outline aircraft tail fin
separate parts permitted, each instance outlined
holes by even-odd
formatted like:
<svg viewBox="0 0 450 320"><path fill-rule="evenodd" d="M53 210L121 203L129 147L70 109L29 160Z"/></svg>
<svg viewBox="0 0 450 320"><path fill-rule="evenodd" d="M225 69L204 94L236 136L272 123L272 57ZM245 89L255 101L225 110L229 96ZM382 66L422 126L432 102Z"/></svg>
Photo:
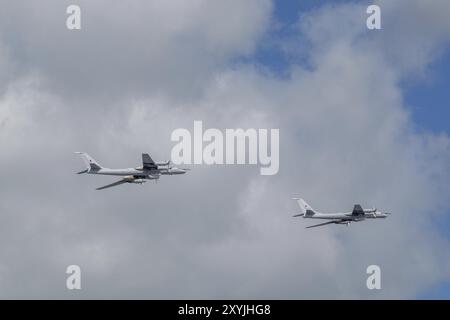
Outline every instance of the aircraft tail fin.
<svg viewBox="0 0 450 320"><path fill-rule="evenodd" d="M316 213L312 207L308 205L304 199L300 198L294 198L292 199L296 200L301 210L301 212L299 215L295 215L298 216L310 217L312 216Z"/></svg>
<svg viewBox="0 0 450 320"><path fill-rule="evenodd" d="M102 168L99 163L94 160L96 159L94 159L86 153L84 152L75 152L75 153L80 155L82 159L86 166L86 170L79 172L80 173L78 174L87 172L86 173L98 171Z"/></svg>

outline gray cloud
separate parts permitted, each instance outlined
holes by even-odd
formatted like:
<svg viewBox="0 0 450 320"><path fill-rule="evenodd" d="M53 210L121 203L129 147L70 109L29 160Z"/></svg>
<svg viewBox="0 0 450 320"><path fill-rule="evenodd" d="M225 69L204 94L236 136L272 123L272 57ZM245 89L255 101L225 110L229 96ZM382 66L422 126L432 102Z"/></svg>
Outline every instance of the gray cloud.
<svg viewBox="0 0 450 320"><path fill-rule="evenodd" d="M44 75L44 80L51 90L68 96L72 99L87 99L96 95L101 97L128 98L159 92L175 93L185 98L200 93L205 83L234 55L251 53L268 20L271 6L269 1L229 1L225 3L200 0L191 2L181 1L135 1L131 4L107 1L76 1L82 9L82 32L71 32L65 28L66 7L74 2L48 0L36 3L21 0L8 4L0 14L0 31L6 43L10 45L13 57L19 61L22 72L36 71Z"/></svg>
<svg viewBox="0 0 450 320"><path fill-rule="evenodd" d="M417 133L403 102L398 81L413 69L425 68L445 41L438 21L429 33L434 44L422 59L404 60L405 67L391 68L390 52L379 41L396 41L404 32L387 22L383 28L393 28L394 40L383 31L379 37L365 33L364 7L357 5L327 7L300 17L300 33L311 45L303 47L311 57L313 68L292 65L288 79L280 79L249 65L229 66L230 58L251 54L267 26L271 7L269 3L235 1L230 4L180 1L175 7L159 2L144 2L134 6L114 2L105 15L106 2L82 2L84 30L73 34L64 29L65 4L46 6L37 25L35 11L21 1L9 4L0 14L0 75L0 115L1 180L0 185L0 296L6 298L401 298L409 298L449 278L449 244L434 222L446 218L450 150L448 136ZM156 185L126 186L95 193L94 188L112 180L100 177L73 175L83 165L72 152L80 150L90 152L100 163L113 167L138 165L141 151L148 151L157 159L168 159L171 150L170 133L178 127L192 128L193 120L203 120L206 127L227 128L280 128L280 173L276 176L260 176L257 166L195 166L188 175L163 179ZM290 218L296 209L289 197L302 194L317 209L327 211L350 209L355 201L395 212L388 220L362 223L346 228L303 229L307 223ZM365 288L365 269L370 263L382 266L383 290L374 293ZM83 274L82 292L65 290L65 268L70 264L80 264ZM410 57L407 47L415 45L413 40L395 48L397 59ZM404 10L411 15L422 8L415 2ZM398 9L386 7L387 15Z"/></svg>

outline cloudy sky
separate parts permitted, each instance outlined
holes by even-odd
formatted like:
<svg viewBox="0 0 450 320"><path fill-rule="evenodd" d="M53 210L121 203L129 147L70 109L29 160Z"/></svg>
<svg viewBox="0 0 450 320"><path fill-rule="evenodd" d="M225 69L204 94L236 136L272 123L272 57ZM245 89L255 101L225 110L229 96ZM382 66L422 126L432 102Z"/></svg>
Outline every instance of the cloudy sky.
<svg viewBox="0 0 450 320"><path fill-rule="evenodd" d="M375 1L382 9L382 30L369 31L366 27L368 1L174 0L170 1L0 0L0 298L353 298L450 298L450 184L449 93L450 77L450 3L445 0L403 0ZM187 175L161 178L158 184L126 185L98 192L94 188L115 181L110 177L75 175L84 165L72 151L87 151L105 167L139 166L141 152L149 152L155 160L167 160L174 144L169 138L175 128L193 129L193 120L202 120L206 128L280 128L280 172L273 176L260 176L258 166L243 165L211 166L195 165ZM305 230L309 222L291 217L298 210L291 196L302 196L319 211L351 210L355 203L394 212L387 220ZM67 291L65 268L74 263L82 269L82 291ZM81 6L82 30L70 31L66 28L66 7L72 3ZM381 266L382 290L366 289L366 267L373 264Z"/></svg>

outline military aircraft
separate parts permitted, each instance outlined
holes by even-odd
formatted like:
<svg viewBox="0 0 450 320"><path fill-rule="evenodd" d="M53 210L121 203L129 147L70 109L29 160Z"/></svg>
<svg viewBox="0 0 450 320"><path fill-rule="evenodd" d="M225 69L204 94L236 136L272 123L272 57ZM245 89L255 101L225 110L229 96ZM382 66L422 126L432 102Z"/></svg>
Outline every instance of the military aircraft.
<svg viewBox="0 0 450 320"><path fill-rule="evenodd" d="M310 228L317 227L330 224L335 224L348 225L352 222L358 222L367 219L387 218L386 217L391 214L387 212L382 212L375 208L371 209L363 209L360 204L355 204L352 212L342 213L320 213L316 211L310 206L301 198L292 198L296 200L301 210L301 213L295 214L294 217L300 217L314 219L322 219L331 220L324 223L319 224L306 227L306 228Z"/></svg>
<svg viewBox="0 0 450 320"><path fill-rule="evenodd" d="M85 152L74 152L80 155L86 165L86 169L77 173L78 174L82 174L86 173L91 174L105 175L120 176L124 176L121 180L98 188L95 190L100 190L127 183L142 184L149 180L153 180L157 181L161 175L175 175L184 174L190 169L180 169L175 167L171 167L170 160L165 162L154 162L148 154L144 153L142 155L142 159L143 165L135 168L115 169L111 169L103 167Z"/></svg>

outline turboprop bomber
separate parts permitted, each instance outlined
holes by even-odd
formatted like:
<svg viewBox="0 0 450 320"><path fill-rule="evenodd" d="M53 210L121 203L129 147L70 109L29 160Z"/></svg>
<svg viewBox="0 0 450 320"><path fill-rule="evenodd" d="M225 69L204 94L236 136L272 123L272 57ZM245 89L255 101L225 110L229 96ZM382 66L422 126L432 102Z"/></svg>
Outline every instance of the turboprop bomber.
<svg viewBox="0 0 450 320"><path fill-rule="evenodd" d="M161 175L175 175L184 174L190 169L183 169L172 167L170 161L160 162L154 162L148 154L144 153L142 155L142 166L134 168L116 169L111 169L103 167L85 152L74 152L80 155L86 166L86 169L77 173L78 174L83 174L85 173L92 174L118 176L124 177L122 179L113 183L97 188L95 190L100 190L120 185L126 183L143 184L149 180L153 180L157 181Z"/></svg>
<svg viewBox="0 0 450 320"><path fill-rule="evenodd" d="M386 212L382 212L375 208L367 209L363 209L360 204L355 204L353 209L351 212L337 213L321 213L316 211L310 206L301 198L292 198L296 200L302 212L294 215L294 217L300 217L314 219L324 219L329 221L315 225L309 226L305 228L310 228L322 226L330 224L335 224L348 225L352 222L356 222L363 221L367 219L371 219L386 218L390 213Z"/></svg>

